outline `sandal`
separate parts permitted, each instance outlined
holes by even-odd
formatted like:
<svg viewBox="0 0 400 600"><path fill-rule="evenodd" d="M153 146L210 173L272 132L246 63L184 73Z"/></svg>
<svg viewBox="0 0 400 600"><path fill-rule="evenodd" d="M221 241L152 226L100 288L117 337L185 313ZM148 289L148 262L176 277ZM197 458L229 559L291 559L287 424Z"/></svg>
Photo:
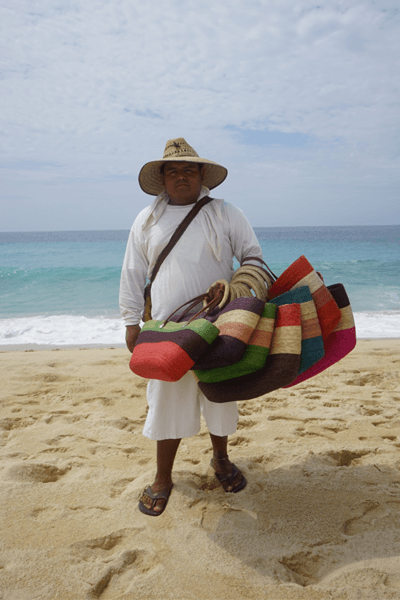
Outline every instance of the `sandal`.
<svg viewBox="0 0 400 600"><path fill-rule="evenodd" d="M171 492L173 486L168 490L162 490L157 493L153 493L150 485L144 491L139 501L139 510L143 513L147 515L153 516L157 516L161 515L164 511L167 505ZM165 500L164 505L160 511L153 510L158 500L163 499ZM145 497L150 498L152 502L150 508L146 506L141 500Z"/></svg>
<svg viewBox="0 0 400 600"><path fill-rule="evenodd" d="M232 463L232 474L228 475L224 473L219 473L215 471L215 475L221 484L226 493L236 493L240 491L246 487L247 481L244 476L234 463ZM239 473L242 475L242 479L230 490L225 489L230 485L231 485L234 480ZM213 463L213 458L210 463L211 467L214 468ZM218 459L221 460L227 460L225 459Z"/></svg>

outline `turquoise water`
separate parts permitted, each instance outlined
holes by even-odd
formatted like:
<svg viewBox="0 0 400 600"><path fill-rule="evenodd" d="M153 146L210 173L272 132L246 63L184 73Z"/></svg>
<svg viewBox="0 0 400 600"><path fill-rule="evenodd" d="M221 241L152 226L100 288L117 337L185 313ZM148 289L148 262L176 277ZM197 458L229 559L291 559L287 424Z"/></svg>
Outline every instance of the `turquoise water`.
<svg viewBox="0 0 400 600"><path fill-rule="evenodd" d="M47 335L63 330L62 339L69 339L71 330L75 341L78 332L93 330L93 322L83 322L82 318L104 319L96 322L96 329L117 331L123 342L119 319L118 295L120 272L129 231L0 233L0 329L5 340L26 339L29 331L33 341ZM397 336L400 332L400 226L266 228L255 228L266 261L277 276L303 253L317 270L321 272L327 285L340 282L346 287L354 312L369 317L367 331L378 334L383 327L383 335ZM365 319L360 322L364 328Z"/></svg>
<svg viewBox="0 0 400 600"><path fill-rule="evenodd" d="M304 253L316 270L321 272L327 285L339 282L345 284L354 312L371 311L383 311L400 310L400 226L371 226L369 227L314 227L255 229L262 248L264 257L271 256L271 266L278 276L291 263Z"/></svg>
<svg viewBox="0 0 400 600"><path fill-rule="evenodd" d="M42 314L104 315L115 316L119 315L118 292L120 272L129 231L93 232L0 233L0 318L27 316ZM364 311L400 310L400 226L370 227L310 227L288 228L255 228L266 261L275 273L279 274L303 253L317 270L321 271L327 284L343 282L352 301L353 311Z"/></svg>
<svg viewBox="0 0 400 600"><path fill-rule="evenodd" d="M115 232L117 240L113 240L114 232L61 232L57 234L52 232L48 241L49 234L7 234L7 243L1 243L5 234L0 234L0 318L11 317L30 316L40 314L66 314L91 316L102 315L115 316L119 314L118 301L119 278L129 231Z"/></svg>

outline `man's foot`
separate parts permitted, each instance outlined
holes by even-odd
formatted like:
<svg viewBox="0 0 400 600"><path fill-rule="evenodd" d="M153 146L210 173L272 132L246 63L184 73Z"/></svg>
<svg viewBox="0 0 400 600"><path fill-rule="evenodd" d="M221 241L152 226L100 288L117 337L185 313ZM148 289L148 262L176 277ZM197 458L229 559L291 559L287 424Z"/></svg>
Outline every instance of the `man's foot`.
<svg viewBox="0 0 400 600"><path fill-rule="evenodd" d="M151 486L148 486L144 491L139 501L139 510L143 513L147 515L154 516L160 516L165 509L169 499L173 485L168 489L166 489L157 491L153 491ZM154 484L153 487L157 487Z"/></svg>
<svg viewBox="0 0 400 600"><path fill-rule="evenodd" d="M213 458L209 464L215 469L215 474L225 491L225 492L236 493L243 489L247 485L247 481L242 473L234 464L230 462L229 458Z"/></svg>

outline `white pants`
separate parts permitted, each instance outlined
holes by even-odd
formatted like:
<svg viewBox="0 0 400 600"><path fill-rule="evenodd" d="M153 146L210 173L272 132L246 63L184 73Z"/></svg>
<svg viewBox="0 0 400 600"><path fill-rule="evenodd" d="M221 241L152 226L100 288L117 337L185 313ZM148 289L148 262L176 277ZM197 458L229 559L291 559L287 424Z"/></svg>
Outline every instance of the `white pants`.
<svg viewBox="0 0 400 600"><path fill-rule="evenodd" d="M200 413L202 413L210 433L221 437L233 434L236 430L238 415L237 403L233 402L218 404L209 401L199 389L193 375L189 372L177 382L173 383L156 380L150 380L147 389L147 395L149 410L143 432L144 436L154 440L178 439L195 435L200 431Z"/></svg>

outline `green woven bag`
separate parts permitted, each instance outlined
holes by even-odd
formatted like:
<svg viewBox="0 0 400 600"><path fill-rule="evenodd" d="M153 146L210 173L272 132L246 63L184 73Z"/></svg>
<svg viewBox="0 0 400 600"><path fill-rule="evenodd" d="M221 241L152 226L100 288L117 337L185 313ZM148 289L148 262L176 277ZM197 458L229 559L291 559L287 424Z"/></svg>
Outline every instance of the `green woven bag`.
<svg viewBox="0 0 400 600"><path fill-rule="evenodd" d="M269 351L271 344L272 336L274 329L275 317L277 306L272 303L267 303L264 308L263 312L257 325L249 341L242 358L234 364L228 366L202 370L192 369L200 382L213 383L235 378L244 375L252 373L264 367Z"/></svg>

